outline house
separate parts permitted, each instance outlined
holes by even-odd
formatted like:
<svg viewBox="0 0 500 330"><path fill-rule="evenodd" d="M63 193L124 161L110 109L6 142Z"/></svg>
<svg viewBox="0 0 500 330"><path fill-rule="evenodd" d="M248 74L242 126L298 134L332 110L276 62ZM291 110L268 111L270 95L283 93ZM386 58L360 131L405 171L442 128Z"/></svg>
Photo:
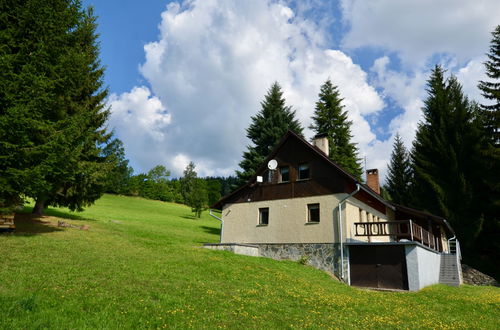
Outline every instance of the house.
<svg viewBox="0 0 500 330"><path fill-rule="evenodd" d="M303 258L315 267L332 273L350 285L364 287L409 290L414 291L436 283L461 284L459 245L452 228L445 219L428 213L392 203L381 197L377 170L367 170L367 184L362 183L328 158L328 139L324 136L316 136L312 144L289 130L266 159L252 180L229 195L222 198L212 208L221 210L222 216L218 219L222 221L220 244L206 244L206 248L229 250L238 253L282 259L296 260Z"/></svg>

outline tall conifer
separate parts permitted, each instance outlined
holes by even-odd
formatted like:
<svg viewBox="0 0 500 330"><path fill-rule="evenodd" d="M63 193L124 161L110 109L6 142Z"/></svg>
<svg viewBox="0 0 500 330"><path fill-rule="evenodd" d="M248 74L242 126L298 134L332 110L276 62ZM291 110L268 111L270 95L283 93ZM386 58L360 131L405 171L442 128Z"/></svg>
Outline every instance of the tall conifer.
<svg viewBox="0 0 500 330"><path fill-rule="evenodd" d="M327 134L329 142L329 157L347 171L360 180L362 175L362 168L359 162L357 146L351 142L352 136L350 128L353 123L348 120L347 113L344 109L338 88L332 84L331 80L327 80L321 87L313 118L313 122L309 127L317 134Z"/></svg>
<svg viewBox="0 0 500 330"><path fill-rule="evenodd" d="M491 139L496 147L500 147L500 26L499 24L492 33L493 37L491 41L489 52L487 55L488 59L485 63L487 77L491 80L487 81L480 81L478 88L482 91L482 95L493 103L480 105L485 114L486 126L491 137Z"/></svg>
<svg viewBox="0 0 500 330"><path fill-rule="evenodd" d="M96 28L95 19L91 10L83 10L79 0L29 0L0 2L0 70L3 74L0 84L0 174L2 180L0 187L0 200L12 193L32 197L37 200L36 212L41 213L45 205L50 204L67 206L72 209L80 209L100 197L104 189L105 172L113 166L108 159L102 155L102 147L110 139L104 125L110 112L102 105L108 91L102 85L103 70L98 59L99 51L96 39Z"/></svg>
<svg viewBox="0 0 500 330"><path fill-rule="evenodd" d="M251 125L247 129L247 137L252 141L253 145L249 146L243 155L243 159L239 164L242 170L237 172L238 179L240 184L247 182L255 173L257 169L289 129L302 136L302 126L295 117L295 112L291 107L286 105L280 85L276 82L273 83L261 105L261 109L257 115L253 116Z"/></svg>
<svg viewBox="0 0 500 330"><path fill-rule="evenodd" d="M478 86L484 97L489 101L481 105L484 133L487 138L485 142L482 146L482 166L478 166L477 171L480 173L484 183L479 192L483 196L484 212L484 219L483 229L479 236L475 247L477 252L482 257L473 260L480 262L474 263L475 266L498 278L500 277L500 271L497 264L500 257L500 243L497 237L497 233L500 232L500 24L492 33L493 37L490 44L488 59L485 63L486 73L489 81L480 81Z"/></svg>
<svg viewBox="0 0 500 330"><path fill-rule="evenodd" d="M472 102L463 94L460 84L453 76L445 80L443 68L436 66L428 81L428 96L424 103L423 113L425 118L419 125L413 146L412 155L414 175L414 204L418 207L445 218L449 220L466 249L471 247L479 232L483 221L482 212L482 195L477 193L481 180L478 166L481 162L479 149L482 138L478 117L478 106Z"/></svg>
<svg viewBox="0 0 500 330"><path fill-rule="evenodd" d="M388 166L387 182L385 188L389 194L391 199L396 203L404 205L411 203L410 190L410 186L412 178L410 158L409 159L409 154L399 134L396 134L395 140L393 146L393 150L391 154L390 164Z"/></svg>

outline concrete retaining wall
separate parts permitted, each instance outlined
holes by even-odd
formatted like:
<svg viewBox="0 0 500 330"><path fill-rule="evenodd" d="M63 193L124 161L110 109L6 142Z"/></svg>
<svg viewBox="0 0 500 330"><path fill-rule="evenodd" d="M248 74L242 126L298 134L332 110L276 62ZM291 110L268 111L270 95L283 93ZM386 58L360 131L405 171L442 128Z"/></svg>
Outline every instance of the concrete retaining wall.
<svg viewBox="0 0 500 330"><path fill-rule="evenodd" d="M416 244L411 244L405 246L408 280L409 291L417 291L427 286L439 283L441 256L438 252L434 252Z"/></svg>

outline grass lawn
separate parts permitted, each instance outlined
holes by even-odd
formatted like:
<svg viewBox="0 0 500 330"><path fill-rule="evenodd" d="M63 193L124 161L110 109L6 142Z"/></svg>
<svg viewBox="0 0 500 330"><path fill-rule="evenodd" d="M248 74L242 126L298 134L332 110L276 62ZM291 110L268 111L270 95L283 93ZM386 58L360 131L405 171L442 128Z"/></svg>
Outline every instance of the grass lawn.
<svg viewBox="0 0 500 330"><path fill-rule="evenodd" d="M253 328L399 328L471 328L500 329L500 288L463 286L459 288L437 285L415 293L374 292L352 288L338 282L325 273L296 262L242 256L223 251L214 251L200 248L203 242L218 242L220 223L205 212L200 220L194 218L186 206L128 197L106 195L92 207L81 213L72 213L64 209L50 209L46 220L56 224L59 216L72 225L89 225L91 229L64 228L18 219L15 234L0 235L0 329L75 328L230 328L236 329Z"/></svg>

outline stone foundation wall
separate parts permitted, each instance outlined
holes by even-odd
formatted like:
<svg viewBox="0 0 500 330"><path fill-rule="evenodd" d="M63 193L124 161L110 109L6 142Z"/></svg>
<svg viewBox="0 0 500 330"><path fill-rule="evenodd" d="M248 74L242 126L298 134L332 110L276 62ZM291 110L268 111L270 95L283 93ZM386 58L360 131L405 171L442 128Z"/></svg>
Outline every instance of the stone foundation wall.
<svg viewBox="0 0 500 330"><path fill-rule="evenodd" d="M335 275L341 279L341 269L340 265L341 261L340 244L336 243L256 243L248 244L226 243L220 244L204 244L204 247L209 249L230 251L234 253L252 256L257 256L271 258L277 260L291 260L296 261L303 260L305 264L310 265L320 270L328 272ZM344 245L344 278L348 279L348 249Z"/></svg>
<svg viewBox="0 0 500 330"><path fill-rule="evenodd" d="M259 255L265 257L280 260L284 259L297 261L302 259L308 264L318 269L340 276L340 244L332 243L303 243L273 244L266 244L261 243L256 244L259 248Z"/></svg>

